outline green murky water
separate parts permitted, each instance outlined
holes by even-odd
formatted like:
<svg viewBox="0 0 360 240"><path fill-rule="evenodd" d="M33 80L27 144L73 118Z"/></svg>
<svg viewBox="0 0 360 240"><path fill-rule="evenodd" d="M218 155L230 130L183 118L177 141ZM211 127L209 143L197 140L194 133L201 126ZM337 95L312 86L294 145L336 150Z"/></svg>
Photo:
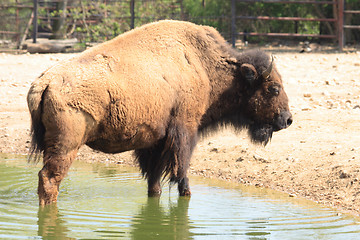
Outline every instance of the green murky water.
<svg viewBox="0 0 360 240"><path fill-rule="evenodd" d="M269 190L255 188L218 181L211 181L198 178L190 178L193 195L190 199L178 197L176 187L169 189L165 183L162 198L148 198L146 185L136 169L116 165L90 164L75 162L68 176L62 184L57 206L39 208L36 192L37 184L37 173L40 166L27 165L25 157L8 157L0 159L0 239L254 239L338 239L343 240L360 239L360 224L358 219L338 214L332 210L301 199L291 198L286 195Z"/></svg>

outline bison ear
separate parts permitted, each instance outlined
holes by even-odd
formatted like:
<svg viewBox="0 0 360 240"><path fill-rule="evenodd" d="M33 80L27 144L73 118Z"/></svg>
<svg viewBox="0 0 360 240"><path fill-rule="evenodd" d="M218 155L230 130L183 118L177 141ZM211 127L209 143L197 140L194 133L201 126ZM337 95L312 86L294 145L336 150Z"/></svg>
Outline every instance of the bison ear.
<svg viewBox="0 0 360 240"><path fill-rule="evenodd" d="M257 80L258 74L254 66L250 64L242 64L241 67L241 73L242 75L249 84L252 85L254 82L256 78Z"/></svg>

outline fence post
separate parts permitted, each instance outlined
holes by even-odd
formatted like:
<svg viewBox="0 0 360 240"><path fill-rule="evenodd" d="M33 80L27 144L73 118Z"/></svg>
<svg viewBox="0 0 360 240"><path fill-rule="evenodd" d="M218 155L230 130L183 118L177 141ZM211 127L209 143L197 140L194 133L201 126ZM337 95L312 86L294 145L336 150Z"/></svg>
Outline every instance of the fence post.
<svg viewBox="0 0 360 240"><path fill-rule="evenodd" d="M130 9L131 19L130 28L133 29L134 29L135 25L135 0L131 0L130 3Z"/></svg>
<svg viewBox="0 0 360 240"><path fill-rule="evenodd" d="M232 41L232 45L235 49L236 42L236 38L237 34L236 29L236 6L235 1L237 0L231 0L231 31Z"/></svg>
<svg viewBox="0 0 360 240"><path fill-rule="evenodd" d="M16 30L18 34L17 33L16 38L17 44L20 40L20 29L19 22L20 24L19 17L19 8L17 7L16 10ZM15 1L16 5L16 6L18 6L18 0Z"/></svg>
<svg viewBox="0 0 360 240"><path fill-rule="evenodd" d="M344 0L338 0L338 7L337 5L338 11L338 27L337 25L338 31L338 42L340 51L343 51L344 43Z"/></svg>
<svg viewBox="0 0 360 240"><path fill-rule="evenodd" d="M34 7L33 8L34 17L33 20L33 43L36 43L37 38L38 26L37 17L38 19L38 2L37 0L33 0Z"/></svg>

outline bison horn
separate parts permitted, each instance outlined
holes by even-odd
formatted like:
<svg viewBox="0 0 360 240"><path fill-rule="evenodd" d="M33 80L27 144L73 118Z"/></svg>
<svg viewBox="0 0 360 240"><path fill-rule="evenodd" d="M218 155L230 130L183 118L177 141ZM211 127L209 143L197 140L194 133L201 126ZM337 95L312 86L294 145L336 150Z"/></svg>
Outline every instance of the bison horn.
<svg viewBox="0 0 360 240"><path fill-rule="evenodd" d="M272 60L268 68L262 73L262 77L265 79L268 79L269 78L272 71L274 58L275 57L271 56L272 58Z"/></svg>

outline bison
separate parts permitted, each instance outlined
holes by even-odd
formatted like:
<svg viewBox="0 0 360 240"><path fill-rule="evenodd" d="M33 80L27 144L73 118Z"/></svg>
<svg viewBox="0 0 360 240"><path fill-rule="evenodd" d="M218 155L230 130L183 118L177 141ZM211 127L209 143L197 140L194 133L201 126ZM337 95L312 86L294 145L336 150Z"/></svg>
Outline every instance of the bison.
<svg viewBox="0 0 360 240"><path fill-rule="evenodd" d="M38 192L40 205L46 205L57 201L59 186L66 174L80 147L85 144L93 149L108 153L116 153L133 150L143 175L147 179L149 196L157 196L161 194L161 181L166 178L172 183L178 183L179 196L187 196L191 194L187 175L190 159L199 135L214 130L218 124L231 124L237 129L247 129L253 142L265 144L271 139L273 132L286 128L292 123L292 116L289 110L287 95L284 90L281 77L271 57L263 51L255 50L240 52L232 48L213 27L201 26L187 22L166 20L148 24L125 33L111 40L89 49L75 57L51 67L32 83L27 98L31 119L32 142L30 156L30 160L37 161L43 154L43 167L39 172Z"/></svg>

